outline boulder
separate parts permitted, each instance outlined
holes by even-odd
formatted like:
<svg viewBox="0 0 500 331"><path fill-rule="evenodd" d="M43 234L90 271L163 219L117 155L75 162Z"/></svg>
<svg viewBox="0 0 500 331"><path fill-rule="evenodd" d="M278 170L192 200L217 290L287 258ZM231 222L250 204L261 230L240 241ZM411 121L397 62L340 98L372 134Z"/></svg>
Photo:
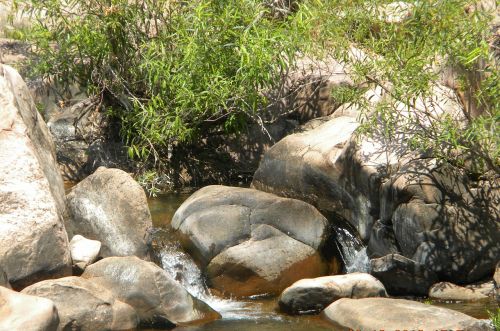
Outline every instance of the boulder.
<svg viewBox="0 0 500 331"><path fill-rule="evenodd" d="M0 331L12 331L16 330L29 331L54 331L58 329L59 319L56 307L52 301L47 299L19 293L0 286Z"/></svg>
<svg viewBox="0 0 500 331"><path fill-rule="evenodd" d="M327 273L327 266L323 263L319 254L315 249L301 242L290 237L273 227L265 224L260 225L253 225L250 239L240 244L228 248L219 254L211 261L206 270L211 286L225 294L240 297L264 294L277 294L292 283L300 279Z"/></svg>
<svg viewBox="0 0 500 331"><path fill-rule="evenodd" d="M397 254L391 254L380 258L371 260L371 274L383 283L389 294L394 295L406 295L410 294L417 295L427 295L429 288L437 281L437 277L435 273L429 270L424 266L412 260Z"/></svg>
<svg viewBox="0 0 500 331"><path fill-rule="evenodd" d="M20 288L42 279L69 275L71 271L71 262L67 236L64 225L66 213L63 182L57 168L54 145L46 126L37 110L26 85L14 69L5 65L0 65L0 264L8 276L11 285L15 288Z"/></svg>
<svg viewBox="0 0 500 331"><path fill-rule="evenodd" d="M96 172L73 187L67 198L69 210L72 217L71 223L67 225L69 236L79 234L89 239L102 242L101 253L102 257L115 256L125 256L134 255L144 259L149 259L150 231L152 227L152 221L145 192L139 184L127 173L118 169L109 169L101 167Z"/></svg>
<svg viewBox="0 0 500 331"><path fill-rule="evenodd" d="M141 324L164 326L162 327L218 319L220 315L203 302L193 297L165 271L153 263L142 260L134 256L128 257L112 257L101 260L87 267L82 276L97 285L107 289L119 300L130 305L137 311Z"/></svg>
<svg viewBox="0 0 500 331"><path fill-rule="evenodd" d="M95 240L91 240L84 237L80 235L75 235L70 242L70 248L72 260L74 265L80 269L84 270L86 266L96 261L100 251L101 247L101 242Z"/></svg>
<svg viewBox="0 0 500 331"><path fill-rule="evenodd" d="M0 265L0 286L5 287L10 289L11 287L9 282L8 277L4 270L3 270Z"/></svg>
<svg viewBox="0 0 500 331"><path fill-rule="evenodd" d="M302 201L281 198L271 194L251 189L220 186L208 186L196 192L176 211L171 224L179 236L183 246L206 271L211 285L229 295L246 296L267 293L278 293L298 279L306 277L316 277L326 274L326 266L319 254L329 235L326 219L312 206Z"/></svg>
<svg viewBox="0 0 500 331"><path fill-rule="evenodd" d="M129 305L115 299L114 295L106 289L97 285L90 281L79 277L66 277L54 280L46 280L32 285L24 289L22 293L52 300L55 304L59 315L59 325L58 330L79 330L83 331L104 330L127 330L135 328L138 324L138 316L134 309Z"/></svg>
<svg viewBox="0 0 500 331"><path fill-rule="evenodd" d="M480 292L473 289L459 286L452 283L446 282L441 282L433 285L429 290L428 296L433 299L443 300L464 301L472 301L487 300L488 296Z"/></svg>
<svg viewBox="0 0 500 331"><path fill-rule="evenodd" d="M324 310L323 316L336 327L354 330L423 330L427 331L442 330L483 330L493 331L493 328L489 325L488 321L476 319L462 313L444 308L428 305L414 301L400 299L380 298L373 298L355 299L343 298L333 303Z"/></svg>
<svg viewBox="0 0 500 331"><path fill-rule="evenodd" d="M316 313L321 311L336 300L343 298L352 298L356 299L370 297L386 297L387 293L382 283L372 276L365 273L351 273L351 274L321 277L312 279L303 279L296 282L283 291L279 299L279 305L282 311L293 314L308 313Z"/></svg>
<svg viewBox="0 0 500 331"><path fill-rule="evenodd" d="M336 110L327 121L318 126L314 125L308 130L288 136L277 143L265 154L253 178L252 187L264 191L290 198L300 199L313 205L326 214L340 215L355 228L364 242L368 244L368 253L371 258L397 253L415 261L437 274L440 279L463 283L478 281L491 274L500 252L500 215L497 207L500 196L500 185L495 180L476 182L472 181L466 172L433 158L422 151L414 151L408 143L411 139L411 134L398 133L389 139L385 136L383 125L373 127L371 134L366 135L357 130L358 124L355 115L360 110L354 105L344 105ZM416 100L414 110L394 101L394 108L401 112L402 117L408 113L421 115L419 127L431 127L433 121L447 115L459 121L463 119L464 111L453 90L436 83L430 96ZM368 103L368 111L373 111L380 100L391 101L388 97L376 89L365 92L365 97ZM422 109L428 109L432 114L422 114Z"/></svg>

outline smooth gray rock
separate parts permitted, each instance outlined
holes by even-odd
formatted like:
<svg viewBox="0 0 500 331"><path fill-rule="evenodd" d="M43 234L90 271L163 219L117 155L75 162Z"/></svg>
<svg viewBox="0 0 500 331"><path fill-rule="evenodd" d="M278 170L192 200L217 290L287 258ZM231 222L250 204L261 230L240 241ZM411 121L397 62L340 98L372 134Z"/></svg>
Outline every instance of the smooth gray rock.
<svg viewBox="0 0 500 331"><path fill-rule="evenodd" d="M391 254L380 258L371 260L371 274L381 281L384 285L388 293L392 295L406 295L410 294L419 295L427 295L429 289L437 280L436 274L425 267L412 260L397 254Z"/></svg>
<svg viewBox="0 0 500 331"><path fill-rule="evenodd" d="M3 270L0 265L0 286L5 287L10 289L11 287L9 282L8 277L4 270Z"/></svg>
<svg viewBox="0 0 500 331"><path fill-rule="evenodd" d="M296 282L283 291L279 299L279 305L282 311L293 314L310 313L316 313L321 311L335 301L341 298L349 298L386 297L387 293L382 283L372 276L365 273L352 273L344 275L327 276L311 279L303 279Z"/></svg>
<svg viewBox="0 0 500 331"><path fill-rule="evenodd" d="M327 270L318 252L322 248L330 234L326 218L312 206L299 200L281 198L274 195L251 189L221 186L209 186L199 190L183 203L174 215L171 225L180 237L183 246L206 271L211 285L227 295L246 296L267 293L278 293L301 277L315 277L324 275ZM309 265L308 270L299 270L305 265ZM253 256L262 256L258 260Z"/></svg>
<svg viewBox="0 0 500 331"><path fill-rule="evenodd" d="M445 330L478 330L493 331L493 328L489 325L488 321L479 320L459 312L443 308L412 301L400 299L380 298L373 298L355 299L343 298L333 303L324 310L323 317L330 322L336 327L345 328L353 330L422 330L426 331Z"/></svg>
<svg viewBox="0 0 500 331"><path fill-rule="evenodd" d="M55 305L51 300L34 296L19 293L0 286L0 331L56 331L59 323L58 313Z"/></svg>
<svg viewBox="0 0 500 331"><path fill-rule="evenodd" d="M79 269L84 270L86 266L96 261L100 251L101 247L101 242L96 240L91 240L84 237L80 235L75 235L70 242L70 248L73 265L76 265Z"/></svg>
<svg viewBox="0 0 500 331"><path fill-rule="evenodd" d="M132 306L138 313L141 324L164 326L162 327L212 320L221 316L206 304L190 295L180 284L170 277L168 273L153 263L142 260L134 256L128 257L112 257L101 260L87 267L82 276L95 284L107 289L119 300Z"/></svg>
<svg viewBox="0 0 500 331"><path fill-rule="evenodd" d="M129 330L135 328L138 324L139 319L135 310L129 305L115 299L114 295L106 289L93 283L92 281L78 277L66 277L54 280L46 280L32 285L24 289L22 293L52 300L56 305L60 320L58 330L64 331L69 330L94 331L95 330Z"/></svg>
<svg viewBox="0 0 500 331"><path fill-rule="evenodd" d="M68 205L72 218L67 227L70 235L79 234L89 239L102 242L101 253L102 257L115 256L125 256L134 255L144 259L149 259L150 232L152 225L151 215L148 207L146 195L141 186L127 173L118 169L109 169L101 167L94 173L73 187L71 191L67 196Z"/></svg>
<svg viewBox="0 0 500 331"><path fill-rule="evenodd" d="M197 257L200 263L207 264L215 256L228 247L236 245L250 238L252 225L266 224L272 226L291 237L315 249L319 248L324 242L328 234L327 221L315 208L308 204L298 200L281 198L275 195L251 189L222 186L208 186L199 190L187 199L176 212L172 220L171 226L185 237L184 246Z"/></svg>
<svg viewBox="0 0 500 331"><path fill-rule="evenodd" d="M286 235L275 228L268 225L253 225L251 239L241 244L227 248L213 259L207 267L206 272L211 286L224 294L231 296L243 297L266 294L278 294L285 288L294 282L300 279L326 274L328 268L321 260L319 253L311 247Z"/></svg>
<svg viewBox="0 0 500 331"><path fill-rule="evenodd" d="M0 65L0 264L6 273L12 286L16 288L21 288L42 279L69 275L71 271L71 262L67 236L64 225L64 219L66 215L66 208L63 183L56 164L54 145L46 126L38 112L26 85L14 69L5 65Z"/></svg>
<svg viewBox="0 0 500 331"><path fill-rule="evenodd" d="M441 282L433 285L429 290L428 296L433 299L445 300L462 301L473 301L488 300L488 296L484 294L477 290L474 290L470 288L462 287L452 283L446 282Z"/></svg>

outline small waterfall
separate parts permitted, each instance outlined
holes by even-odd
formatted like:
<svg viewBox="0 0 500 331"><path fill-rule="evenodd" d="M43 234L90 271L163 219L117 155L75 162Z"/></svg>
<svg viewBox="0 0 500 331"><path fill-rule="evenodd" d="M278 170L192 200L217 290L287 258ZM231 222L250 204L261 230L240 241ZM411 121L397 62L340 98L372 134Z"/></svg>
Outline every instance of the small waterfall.
<svg viewBox="0 0 500 331"><path fill-rule="evenodd" d="M345 267L345 273L360 272L369 272L369 259L367 255L366 248L356 234L347 227L343 226L335 226L334 230L336 234L336 245L342 257Z"/></svg>
<svg viewBox="0 0 500 331"><path fill-rule="evenodd" d="M162 241L162 247L159 254L163 269L169 273L171 277L175 279L192 295L208 304L215 310L221 314L224 319L230 319L234 320L243 319L261 319L263 318L275 320L283 319L277 314L263 311L261 302L257 302L249 300L243 301L222 298L212 295L200 270L189 254L185 253L178 242L171 239Z"/></svg>

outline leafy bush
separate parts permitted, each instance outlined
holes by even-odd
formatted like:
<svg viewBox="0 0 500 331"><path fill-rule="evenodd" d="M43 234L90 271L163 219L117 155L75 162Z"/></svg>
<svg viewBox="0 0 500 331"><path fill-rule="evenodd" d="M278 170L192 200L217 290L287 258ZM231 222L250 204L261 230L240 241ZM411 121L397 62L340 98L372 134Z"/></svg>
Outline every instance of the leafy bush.
<svg viewBox="0 0 500 331"><path fill-rule="evenodd" d="M318 56L329 54L349 65L358 87L333 92L341 101L358 103L367 110L361 91L376 85L382 86L392 101L380 104L375 112L365 111L363 132L370 133L383 126L387 140L393 139L395 129L414 133L409 144L478 174L491 170L499 174L499 138L497 126L500 115L500 82L498 68L489 46L488 14L474 8L475 1L463 0L408 1L402 8L387 7L391 0L330 0L276 1L292 5L284 10L272 8L273 0L204 0L184 1L162 0L26 0L27 6L39 20L28 36L33 42L37 60L33 67L38 73L65 83L75 80L106 99L114 114L121 119L123 136L129 144L130 156L161 161L176 142L183 142L218 131L232 132L240 130L249 120L259 121L267 102L263 92L273 88L298 54L308 52ZM456 89L461 96L466 111L461 121L449 116L425 126L433 114L425 113L424 117L411 110L417 99L429 96L439 77L435 67L449 67L459 74ZM361 59L352 56L353 45L368 55Z"/></svg>
<svg viewBox="0 0 500 331"><path fill-rule="evenodd" d="M184 1L158 0L31 0L27 5L38 20L29 37L34 43L38 61L33 64L38 74L51 77L64 85L74 80L93 91L106 97L113 107L112 113L121 119L124 137L130 146L130 155L145 159L151 156L161 158L172 143L192 140L201 133L215 130L238 131L248 120L257 119L258 111L267 103L262 91L273 87L296 55L299 31L305 22L273 18L269 4L254 0L206 0Z"/></svg>

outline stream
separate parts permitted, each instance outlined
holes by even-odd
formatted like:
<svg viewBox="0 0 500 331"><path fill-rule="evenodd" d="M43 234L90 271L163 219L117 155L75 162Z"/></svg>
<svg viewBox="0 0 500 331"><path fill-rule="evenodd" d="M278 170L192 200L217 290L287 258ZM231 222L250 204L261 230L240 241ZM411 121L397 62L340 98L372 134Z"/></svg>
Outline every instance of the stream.
<svg viewBox="0 0 500 331"><path fill-rule="evenodd" d="M201 325L177 327L173 330L180 331L238 330L259 331L275 330L280 331L298 331L306 330L311 331L332 330L332 326L323 321L320 316L291 316L279 313L277 309L277 298L260 297L243 300L225 299L212 294L206 284L200 270L190 256L183 251L170 229L169 224L176 210L190 194L172 194L161 195L148 201L155 228L155 236L162 246L157 248L159 261L164 269L174 278L178 281L194 296L205 302L222 315L222 319ZM337 228L338 248L344 261L346 272L368 271L369 260L362 243L345 228ZM426 302L463 312L477 318L488 318L487 310L494 311L498 308L493 299L491 302L481 303ZM141 329L145 331L150 329Z"/></svg>

